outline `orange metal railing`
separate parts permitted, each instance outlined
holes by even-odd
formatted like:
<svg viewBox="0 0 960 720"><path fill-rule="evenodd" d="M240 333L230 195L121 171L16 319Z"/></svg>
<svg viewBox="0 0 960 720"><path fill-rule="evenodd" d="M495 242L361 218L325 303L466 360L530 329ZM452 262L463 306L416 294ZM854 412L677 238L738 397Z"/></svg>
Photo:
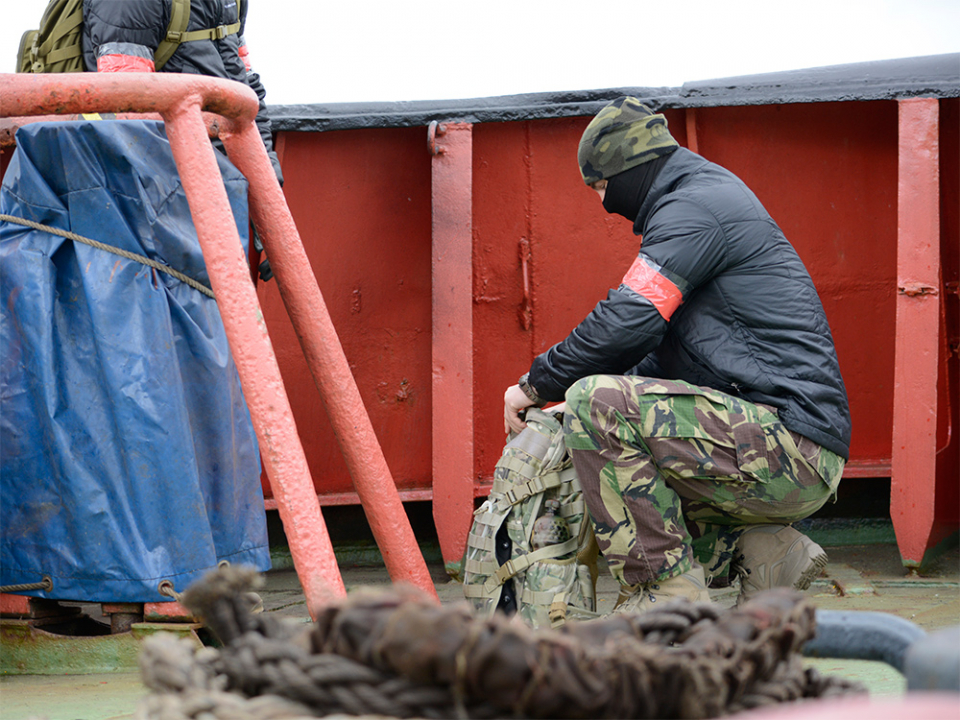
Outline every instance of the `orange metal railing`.
<svg viewBox="0 0 960 720"><path fill-rule="evenodd" d="M207 133L203 111L223 116L219 134L232 161L249 181L252 218L260 233L286 306L329 415L369 521L392 579L408 581L436 597L436 592L415 539L293 221L254 123L258 105L253 91L237 82L188 75L79 73L59 75L0 75L1 116L8 117L79 113L157 113L162 117L195 223L204 258L260 446L263 464L270 481L311 615L323 604L346 594L268 333Z"/></svg>

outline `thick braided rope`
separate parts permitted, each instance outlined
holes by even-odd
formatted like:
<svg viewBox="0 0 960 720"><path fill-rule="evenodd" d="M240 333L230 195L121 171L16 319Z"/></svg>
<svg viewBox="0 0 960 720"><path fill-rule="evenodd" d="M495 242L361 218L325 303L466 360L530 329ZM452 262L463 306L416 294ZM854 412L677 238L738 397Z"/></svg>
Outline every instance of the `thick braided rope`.
<svg viewBox="0 0 960 720"><path fill-rule="evenodd" d="M188 709L206 707L204 718L248 717L224 714L224 707L254 712L236 698L259 703L292 703L293 713L319 715L335 713L388 715L395 717L498 717L695 718L714 717L758 706L863 691L858 684L835 678L823 678L801 666L799 647L814 634L815 612L799 593L787 590L767 592L738 610L722 611L714 605L677 601L642 615L620 615L565 625L560 631L534 630L500 615L478 620L466 604L440 607L415 589L357 592L341 603L324 608L312 630L293 629L266 615L251 616L236 596L250 588L241 568L211 575L184 595L185 604L203 617L227 645L222 651L198 650L187 670L170 671L170 663L144 663L145 682L159 696L148 701L154 713L143 718L193 718ZM170 712L158 715L161 704Z"/></svg>
<svg viewBox="0 0 960 720"><path fill-rule="evenodd" d="M215 297L213 292L209 287L190 277L168 266L141 255L130 252L74 233L6 214L0 214L0 220L20 225L82 243L90 246L142 264L164 273L168 274L211 298Z"/></svg>
<svg viewBox="0 0 960 720"><path fill-rule="evenodd" d="M207 720L224 718L297 718L339 714L436 719L457 717L490 718L497 716L494 708L482 703L469 708L458 706L449 688L423 686L332 654L315 655L287 640L266 638L251 632L241 637L225 651L195 647L190 641L161 635L153 636L145 642L140 661L144 684L153 691L138 707L138 720Z"/></svg>
<svg viewBox="0 0 960 720"><path fill-rule="evenodd" d="M519 717L701 718L719 716L740 708L822 695L828 691L856 691L856 685L842 681L826 684L804 671L799 657L801 645L815 634L815 611L797 592L772 591L739 609L719 613L717 606L676 601L643 615L620 615L564 626L563 632L534 630L499 616L484 620L474 619L466 606L441 608L407 593L353 595L345 604L322 612L312 638L316 652L332 652L424 684L453 686L467 704L486 699L504 714Z"/></svg>

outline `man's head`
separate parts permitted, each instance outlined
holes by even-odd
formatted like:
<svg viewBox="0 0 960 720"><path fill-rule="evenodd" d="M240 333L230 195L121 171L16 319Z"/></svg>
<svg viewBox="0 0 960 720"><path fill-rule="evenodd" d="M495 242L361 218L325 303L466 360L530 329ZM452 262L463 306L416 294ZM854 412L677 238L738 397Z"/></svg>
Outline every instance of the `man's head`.
<svg viewBox="0 0 960 720"><path fill-rule="evenodd" d="M579 143L578 156L582 176L586 184L591 186L614 175L672 152L679 146L668 130L666 118L661 114L655 114L635 97L621 97L604 107L588 125Z"/></svg>

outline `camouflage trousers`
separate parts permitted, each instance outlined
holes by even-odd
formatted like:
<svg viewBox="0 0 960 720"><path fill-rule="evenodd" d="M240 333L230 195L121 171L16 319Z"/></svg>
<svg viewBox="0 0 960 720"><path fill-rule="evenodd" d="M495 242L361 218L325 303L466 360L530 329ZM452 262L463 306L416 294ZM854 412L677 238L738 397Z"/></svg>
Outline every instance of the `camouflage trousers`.
<svg viewBox="0 0 960 720"><path fill-rule="evenodd" d="M786 524L805 518L821 507L837 489L844 463L841 457L782 426L774 409L681 381L619 376L592 376L579 381L568 390L564 426L565 442L579 476L585 500L594 524L597 540L615 578L624 586L677 576L690 570L695 559L710 578L725 574L745 525Z"/></svg>

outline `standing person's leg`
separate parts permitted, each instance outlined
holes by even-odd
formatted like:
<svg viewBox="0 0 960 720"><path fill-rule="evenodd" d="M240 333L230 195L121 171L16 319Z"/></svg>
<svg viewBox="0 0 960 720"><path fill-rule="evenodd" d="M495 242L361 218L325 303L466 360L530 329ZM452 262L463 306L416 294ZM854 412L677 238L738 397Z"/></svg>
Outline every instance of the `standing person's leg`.
<svg viewBox="0 0 960 720"><path fill-rule="evenodd" d="M811 514L827 500L832 491L818 471L824 469L816 457L813 465L799 452L795 438L782 425L773 411L716 391L682 382L634 377L596 376L579 381L567 393L566 442L576 467L601 548L616 579L627 591L649 596L651 585L684 587L675 578L696 584L698 569L691 550L697 537L698 557L713 575L731 559L739 536L749 524L786 524Z"/></svg>

